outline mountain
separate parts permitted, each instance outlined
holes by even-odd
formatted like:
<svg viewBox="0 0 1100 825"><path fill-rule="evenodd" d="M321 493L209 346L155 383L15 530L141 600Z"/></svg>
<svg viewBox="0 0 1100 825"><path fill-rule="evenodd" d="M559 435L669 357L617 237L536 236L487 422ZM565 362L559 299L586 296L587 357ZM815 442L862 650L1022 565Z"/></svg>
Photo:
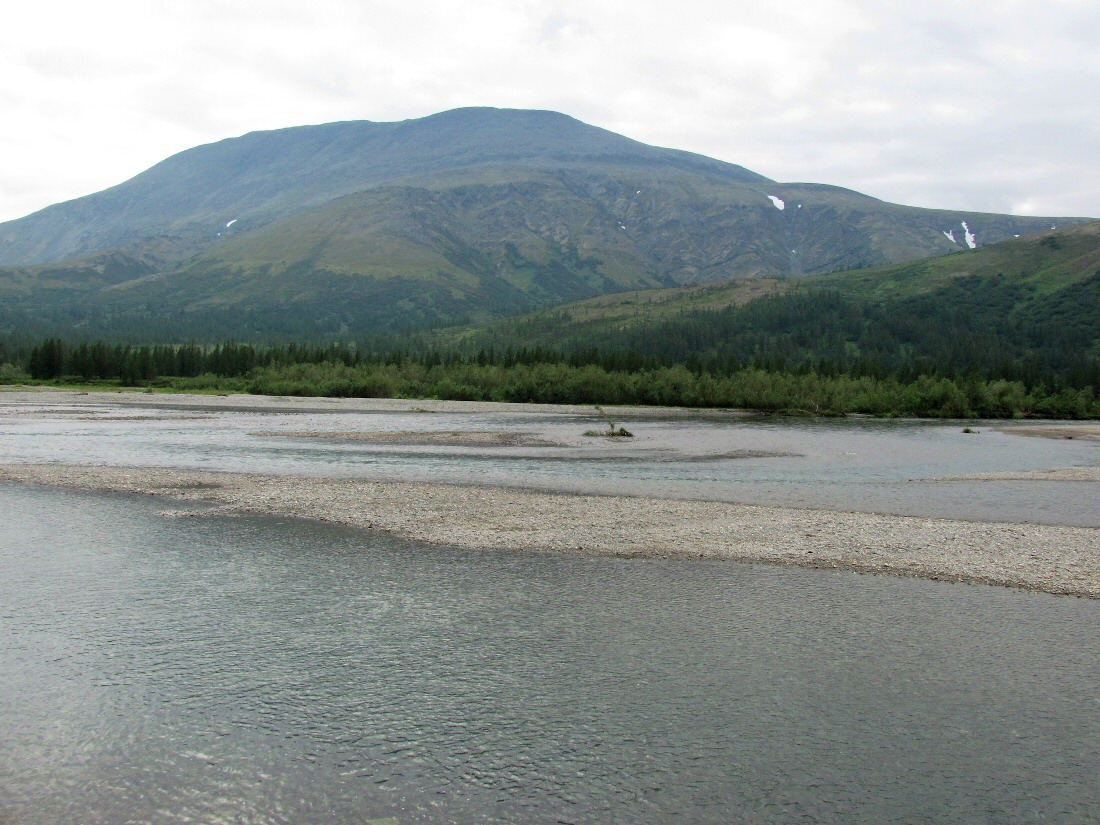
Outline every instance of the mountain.
<svg viewBox="0 0 1100 825"><path fill-rule="evenodd" d="M352 194L385 187L427 191L445 191L477 184L490 185L575 171L608 173L631 169L660 169L664 174L696 176L732 183L768 183L767 179L739 167L688 153L651 147L557 113L473 108L455 110L417 120L392 123L344 122L252 133L178 153L126 182L96 194L52 206L24 218L0 224L0 264L38 264L159 239L176 241L189 253L258 227Z"/></svg>
<svg viewBox="0 0 1100 825"><path fill-rule="evenodd" d="M904 207L828 185L777 183L741 167L686 152L652 147L557 113L475 108L396 123L348 122L253 133L179 153L119 186L0 225L0 328L132 336L221 337L358 335L502 316L608 293L753 278L786 278L940 255L1082 221L1074 218L1031 218Z"/></svg>
<svg viewBox="0 0 1100 825"><path fill-rule="evenodd" d="M568 353L628 353L666 363L751 363L758 359L773 367L794 368L828 362L828 368L857 373L917 369L1018 380L1100 387L1100 226L1100 222L1003 242L970 252L871 269L840 272L794 280L758 279L722 284L607 295L473 328L437 331L424 339L427 349L471 351L537 350Z"/></svg>

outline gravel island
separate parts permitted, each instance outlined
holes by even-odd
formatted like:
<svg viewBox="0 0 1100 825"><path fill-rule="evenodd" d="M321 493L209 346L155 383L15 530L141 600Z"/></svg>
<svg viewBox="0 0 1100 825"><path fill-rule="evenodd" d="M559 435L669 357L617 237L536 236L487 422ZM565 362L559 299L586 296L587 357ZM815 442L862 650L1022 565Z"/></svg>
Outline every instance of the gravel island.
<svg viewBox="0 0 1100 825"><path fill-rule="evenodd" d="M1096 528L956 520L630 496L581 495L484 486L202 471L161 467L83 466L8 463L0 466L0 481L163 497L167 516L188 516L214 512L282 515L387 531L412 539L460 547L678 558L705 558L841 569L1024 588L1043 592L1100 598L1100 531ZM383 399L350 400L18 391L0 393L0 416L69 415L127 413L131 422L157 409L162 422L166 413L339 411L470 412L502 411L586 413L592 409ZM541 444L531 433L394 433L386 435L284 431L279 435L440 444ZM1084 467L973 476L989 480L1020 478L1100 483L1100 469ZM1009 423L1004 429L1019 429L1021 435L1086 438L1096 432L1097 424L1022 426ZM631 417L687 415L688 411L630 409ZM702 414L733 418L744 414L730 411L711 411Z"/></svg>
<svg viewBox="0 0 1100 825"><path fill-rule="evenodd" d="M511 489L146 468L0 465L0 480L73 488L159 496L170 502L213 505L214 512L276 514L388 531L412 539L460 547L610 554L622 556L693 557L820 567L1017 587L1100 599L1100 531L1091 528L974 522L663 499L538 493ZM195 515L211 509L170 510L166 515Z"/></svg>

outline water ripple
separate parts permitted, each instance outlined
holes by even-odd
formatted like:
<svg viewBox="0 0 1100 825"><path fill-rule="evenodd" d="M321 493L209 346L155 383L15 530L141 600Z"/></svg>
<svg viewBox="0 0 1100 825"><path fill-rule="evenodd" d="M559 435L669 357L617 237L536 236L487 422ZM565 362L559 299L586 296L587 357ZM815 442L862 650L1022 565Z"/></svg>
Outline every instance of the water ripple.
<svg viewBox="0 0 1100 825"><path fill-rule="evenodd" d="M0 485L0 822L9 823L336 823L392 819L407 823L709 822L1098 822L1100 603L998 589L839 573L702 562L479 553L411 544L369 532L254 518L163 519L152 502Z"/></svg>

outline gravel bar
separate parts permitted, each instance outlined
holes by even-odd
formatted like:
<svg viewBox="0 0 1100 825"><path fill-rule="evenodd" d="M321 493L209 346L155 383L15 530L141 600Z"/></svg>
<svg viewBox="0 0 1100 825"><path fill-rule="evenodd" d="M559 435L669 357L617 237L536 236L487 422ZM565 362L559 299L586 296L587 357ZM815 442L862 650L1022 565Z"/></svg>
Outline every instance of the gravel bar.
<svg viewBox="0 0 1100 825"><path fill-rule="evenodd" d="M145 468L38 465L0 465L0 480L78 489L149 495L214 507L169 511L168 515L215 513L277 514L386 531L412 539L450 546L675 558L692 557L829 568L1024 588L1037 591L1100 598L1100 530L1093 528L976 522L648 498L554 494L496 488Z"/></svg>

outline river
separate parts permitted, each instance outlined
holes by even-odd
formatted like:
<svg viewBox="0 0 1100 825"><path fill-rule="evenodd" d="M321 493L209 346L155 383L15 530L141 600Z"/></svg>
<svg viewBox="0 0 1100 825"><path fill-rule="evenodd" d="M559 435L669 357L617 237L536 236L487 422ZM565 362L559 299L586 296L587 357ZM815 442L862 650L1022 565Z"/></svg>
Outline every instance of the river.
<svg viewBox="0 0 1100 825"><path fill-rule="evenodd" d="M156 500L0 483L0 823L28 823L663 823L1100 822L1100 602L994 588L838 572L705 561L470 551L291 519L173 513ZM533 431L566 447L451 448L364 444L249 433L363 429L362 417L98 410L9 418L0 427L7 460L135 463L467 481L577 489L593 484L733 499L750 487L737 476L769 473L786 504L834 478L837 496L861 496L884 484L896 492L881 499L894 509L938 508L913 478L1096 461L1096 446L981 432L963 435L960 426L757 424L676 420L627 422L640 442L592 445L575 435L582 418L468 418L412 413L370 419L374 428ZM705 459L706 452L749 450L796 455ZM1045 503L1048 520L1078 519L1061 513L1057 494ZM582 450L581 469L565 467L562 450Z"/></svg>

